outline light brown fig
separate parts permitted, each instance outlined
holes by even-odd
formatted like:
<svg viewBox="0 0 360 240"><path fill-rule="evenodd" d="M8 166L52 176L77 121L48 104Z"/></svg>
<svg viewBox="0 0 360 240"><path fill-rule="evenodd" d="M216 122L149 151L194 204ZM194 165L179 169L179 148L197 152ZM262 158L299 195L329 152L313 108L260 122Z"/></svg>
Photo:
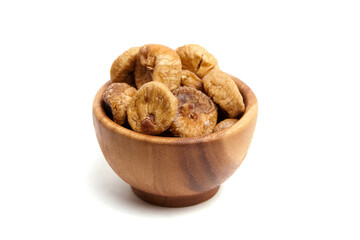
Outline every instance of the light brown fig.
<svg viewBox="0 0 360 240"><path fill-rule="evenodd" d="M245 105L243 101L243 98L238 88L235 83L229 75L225 73L218 69L213 69L202 79L204 86L205 91L213 100L216 103L227 113L229 118L233 118L242 114L245 110Z"/></svg>
<svg viewBox="0 0 360 240"><path fill-rule="evenodd" d="M135 94L137 90L129 85L125 83L111 83L105 90L103 93L103 100L111 110L113 117L114 122L115 122L120 125L122 125L125 123L127 111L128 106L131 99Z"/></svg>
<svg viewBox="0 0 360 240"><path fill-rule="evenodd" d="M137 92L133 97L130 102L127 113L128 117L128 121L131 127L134 131L146 134L154 135L158 135L162 133L168 129L172 123L176 115L178 101L165 84L160 82L152 81L143 85Z"/></svg>
<svg viewBox="0 0 360 240"><path fill-rule="evenodd" d="M217 59L204 48L196 44L189 44L183 46L176 49L176 52L179 56L181 60L182 65L182 69L187 70L188 70L195 73L198 77L202 79L208 72L215 68L218 68L218 64Z"/></svg>
<svg viewBox="0 0 360 240"><path fill-rule="evenodd" d="M238 120L239 119L230 118L228 119L226 119L218 123L215 127L213 131L213 132L217 132L225 129L230 127L235 124Z"/></svg>
<svg viewBox="0 0 360 240"><path fill-rule="evenodd" d="M194 88L198 90L203 91L203 85L201 79L198 77L192 72L188 70L182 70L181 78L181 82L182 86L185 86Z"/></svg>
<svg viewBox="0 0 360 240"><path fill-rule="evenodd" d="M180 86L181 78L181 61L179 57L174 50L165 46L156 44L143 45L139 50L139 53L137 57L135 69L135 82L138 89L147 82L154 81L160 82L164 84L171 90L173 90Z"/></svg>
<svg viewBox="0 0 360 240"><path fill-rule="evenodd" d="M180 87L172 92L178 100L178 105L176 117L173 122L170 129L174 136L187 137L195 137L204 135L208 134L212 132L216 124L217 120L217 108L213 101L207 95L202 92L190 87Z"/></svg>
<svg viewBox="0 0 360 240"><path fill-rule="evenodd" d="M139 51L139 47L133 47L126 51L117 58L113 63L110 70L110 77L112 82L124 82L130 85L135 86L134 72L135 70L136 58Z"/></svg>

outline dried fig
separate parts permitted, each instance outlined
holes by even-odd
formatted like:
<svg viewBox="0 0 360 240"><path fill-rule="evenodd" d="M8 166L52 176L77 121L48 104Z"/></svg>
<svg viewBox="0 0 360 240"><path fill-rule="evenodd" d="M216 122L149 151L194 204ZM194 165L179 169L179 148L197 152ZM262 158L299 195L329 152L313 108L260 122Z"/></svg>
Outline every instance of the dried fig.
<svg viewBox="0 0 360 240"><path fill-rule="evenodd" d="M111 81L114 82L124 82L130 85L134 86L135 84L134 75L136 60L137 55L139 51L139 47L133 47L126 51L116 59L113 63L111 67L110 73Z"/></svg>
<svg viewBox="0 0 360 240"><path fill-rule="evenodd" d="M181 78L181 82L183 86L193 87L194 88L198 90L203 91L203 85L201 79L197 77L194 73L188 70L182 70Z"/></svg>
<svg viewBox="0 0 360 240"><path fill-rule="evenodd" d="M218 68L218 64L217 59L204 48L198 45L194 44L190 44L182 46L176 49L176 52L179 56L181 60L182 65L182 69L187 70L188 70L195 73L198 77L202 79L208 72L215 68Z"/></svg>
<svg viewBox="0 0 360 240"><path fill-rule="evenodd" d="M143 46L139 49L139 53L137 57L135 69L135 82L138 89L144 84L151 81L155 81L163 83L171 90L175 89L180 86L181 76L181 61L179 57L174 50L162 45L154 44L151 44Z"/></svg>
<svg viewBox="0 0 360 240"><path fill-rule="evenodd" d="M178 101L165 84L156 81L152 81L145 84L139 89L130 102L128 110L128 121L131 127L134 131L152 135L156 135L160 134L169 128L175 118L178 104Z"/></svg>
<svg viewBox="0 0 360 240"><path fill-rule="evenodd" d="M172 124L170 129L175 136L186 137L194 137L203 135L208 134L212 132L216 124L217 120L217 108L213 101L207 95L202 92L190 87L180 87L172 92L178 100L178 105L176 117Z"/></svg>
<svg viewBox="0 0 360 240"><path fill-rule="evenodd" d="M229 118L233 118L239 115L245 111L245 107L242 96L238 88L232 78L227 74L218 69L213 69L202 79L204 86L205 91L213 100L216 103L225 111L227 112Z"/></svg>
<svg viewBox="0 0 360 240"><path fill-rule="evenodd" d="M105 90L102 95L103 99L103 100L111 110L113 117L114 122L115 122L120 125L123 125L126 119L126 114L129 103L131 99L135 94L137 90L129 85L125 83L111 83Z"/></svg>
<svg viewBox="0 0 360 240"><path fill-rule="evenodd" d="M226 119L218 123L215 127L213 131L213 132L217 132L225 129L230 127L235 124L238 120L239 119L230 118L228 119Z"/></svg>

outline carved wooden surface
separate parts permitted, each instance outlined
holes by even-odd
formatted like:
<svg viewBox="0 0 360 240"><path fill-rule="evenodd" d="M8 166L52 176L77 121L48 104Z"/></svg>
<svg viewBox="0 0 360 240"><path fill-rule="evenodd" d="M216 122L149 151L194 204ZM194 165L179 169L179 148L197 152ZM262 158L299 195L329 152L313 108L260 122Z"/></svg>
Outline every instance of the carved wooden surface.
<svg viewBox="0 0 360 240"><path fill-rule="evenodd" d="M249 87L237 78L233 77L244 98L246 109L244 114L238 122L230 128L206 136L189 138L162 137L146 135L132 131L113 122L106 114L104 110L101 96L108 83L101 87L95 97L93 104L93 120L97 138L102 151L107 161L114 171L126 182L131 185L135 194L144 200L159 205L173 207L179 207L193 205L204 201L212 197L217 191L219 186L235 172L242 162L248 151L252 138L256 123L258 109L256 97Z"/></svg>

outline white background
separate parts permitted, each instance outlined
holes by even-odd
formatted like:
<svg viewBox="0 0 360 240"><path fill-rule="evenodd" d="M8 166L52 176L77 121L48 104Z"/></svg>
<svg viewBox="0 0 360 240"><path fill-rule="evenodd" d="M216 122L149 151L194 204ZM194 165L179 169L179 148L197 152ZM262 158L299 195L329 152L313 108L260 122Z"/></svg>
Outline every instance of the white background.
<svg viewBox="0 0 360 240"><path fill-rule="evenodd" d="M84 2L74 1L0 1L0 79L1 83L0 154L0 239L255 239L360 239L360 86L360 9L358 1L191 1L149 1L145 2L127 1L88 1ZM248 156L235 174L223 184L218 194L208 202L197 206L179 209L161 208L144 203L133 195L128 186L110 169L101 153L93 129L91 111L93 98L99 87L109 79L109 70L113 60L130 47L143 45L149 43L159 43L174 48L189 43L196 43L205 47L217 58L222 69L240 78L249 85L258 97L259 105L258 123Z"/></svg>

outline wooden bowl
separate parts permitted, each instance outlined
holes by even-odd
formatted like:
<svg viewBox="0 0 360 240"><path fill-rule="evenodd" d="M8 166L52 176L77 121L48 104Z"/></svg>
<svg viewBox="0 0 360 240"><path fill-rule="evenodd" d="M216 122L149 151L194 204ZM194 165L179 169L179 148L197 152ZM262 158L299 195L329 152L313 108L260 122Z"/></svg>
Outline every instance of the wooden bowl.
<svg viewBox="0 0 360 240"><path fill-rule="evenodd" d="M199 137L183 138L152 136L135 132L117 124L110 119L105 112L102 99L102 94L109 82L100 88L95 97L93 104L93 120L97 138L102 151L109 165L121 178L131 186L134 193L142 199L156 205L171 207L183 207L198 204L211 198L218 190L220 185L233 174L240 165L247 154L255 128L258 110L257 99L249 87L240 80L234 77L233 78L243 96L246 107L245 113L236 124L229 128L206 136Z"/></svg>

